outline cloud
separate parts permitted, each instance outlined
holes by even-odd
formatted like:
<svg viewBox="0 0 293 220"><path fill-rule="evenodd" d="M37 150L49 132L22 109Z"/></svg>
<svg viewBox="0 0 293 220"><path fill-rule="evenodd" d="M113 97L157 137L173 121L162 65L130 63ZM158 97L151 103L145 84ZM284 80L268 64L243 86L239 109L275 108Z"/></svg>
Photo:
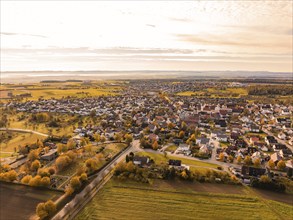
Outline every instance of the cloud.
<svg viewBox="0 0 293 220"><path fill-rule="evenodd" d="M153 28L157 27L156 26L156 25L151 24L147 24L145 25Z"/></svg>
<svg viewBox="0 0 293 220"><path fill-rule="evenodd" d="M292 51L292 39L290 40L289 38L282 42L278 39L274 38L271 36L260 36L255 34L249 33L232 33L227 35L205 34L198 35L194 34L174 34L179 40L191 43L198 45L219 46L226 46L235 47L242 48L240 47L253 48L251 47L260 48L274 48L272 49L280 48Z"/></svg>
<svg viewBox="0 0 293 220"><path fill-rule="evenodd" d="M94 49L96 48L82 47L73 48L55 47L51 47L40 49L42 48L34 48L28 47L28 45L25 46L27 47L19 48L2 48L2 52L5 53L55 53L68 54L68 55L77 53L77 54L81 53L102 54L114 54L112 55L119 54L125 55L130 54L191 54L195 52L203 52L206 51L202 49L198 50L181 49L159 48L146 48L124 47L102 48Z"/></svg>
<svg viewBox="0 0 293 220"><path fill-rule="evenodd" d="M4 32L2 32L0 33L1 35L12 36L26 36L35 37L44 38L48 38L46 36L40 35L31 34L19 33Z"/></svg>
<svg viewBox="0 0 293 220"><path fill-rule="evenodd" d="M179 22L184 22L189 23L187 22L192 22L192 20L191 19L183 18L170 17L169 20Z"/></svg>

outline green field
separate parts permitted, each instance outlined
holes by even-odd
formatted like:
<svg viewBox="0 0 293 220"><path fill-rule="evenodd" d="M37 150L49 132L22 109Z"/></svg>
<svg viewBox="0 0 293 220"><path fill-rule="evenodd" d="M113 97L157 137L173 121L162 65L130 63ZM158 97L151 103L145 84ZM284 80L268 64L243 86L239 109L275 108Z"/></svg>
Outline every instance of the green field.
<svg viewBox="0 0 293 220"><path fill-rule="evenodd" d="M290 219L292 216L292 206L277 202L266 200L265 202L261 199L253 195L248 194L239 186L229 186L221 184L206 185L207 184L193 183L179 183L178 186L166 183L165 180L159 187L155 184L152 186L138 183L132 184L125 182L112 181L107 184L79 214L75 219L77 220L90 219L230 219L243 219L247 220L258 219L264 219L269 220L276 219ZM209 188L213 189L216 188L221 193L209 192ZM204 186L209 187L204 191ZM192 184L194 188L190 187Z"/></svg>
<svg viewBox="0 0 293 220"><path fill-rule="evenodd" d="M170 145L172 146L168 146L165 151L171 152L176 150L177 148L177 146L175 145Z"/></svg>
<svg viewBox="0 0 293 220"><path fill-rule="evenodd" d="M167 155L166 157L162 154L155 153L149 152L139 152L138 155L143 156L148 156L155 161L156 164L167 163L168 160L171 159L181 160L183 164L189 165L200 166L204 167L217 168L218 166L218 165L205 162L194 160L182 158L174 156Z"/></svg>

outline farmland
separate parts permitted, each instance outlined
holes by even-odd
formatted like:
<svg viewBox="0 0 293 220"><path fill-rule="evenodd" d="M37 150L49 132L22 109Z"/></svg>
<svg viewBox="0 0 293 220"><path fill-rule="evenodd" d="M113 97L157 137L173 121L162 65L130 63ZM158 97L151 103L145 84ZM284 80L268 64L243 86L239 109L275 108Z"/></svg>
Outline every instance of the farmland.
<svg viewBox="0 0 293 220"><path fill-rule="evenodd" d="M1 201L0 210L0 219L28 219L35 214L35 210L36 206L39 202L47 201L49 199L55 200L63 194L60 192L48 190L32 188L27 186L12 184L2 183L1 181L0 186Z"/></svg>
<svg viewBox="0 0 293 220"><path fill-rule="evenodd" d="M133 183L112 181L94 197L94 199L77 215L76 220L87 219L281 219L289 219L292 213L292 206L277 202L266 200L265 204L260 198L250 194L242 186L232 186L212 184L188 183L171 183L164 181L155 182L152 186Z"/></svg>
<svg viewBox="0 0 293 220"><path fill-rule="evenodd" d="M203 97L207 96L213 98L218 98L222 97L227 98L231 97L238 98L245 96L247 96L248 93L246 89L244 88L227 88L223 89L217 88L209 88L199 91L186 91L177 93L177 95L182 96L192 96Z"/></svg>
<svg viewBox="0 0 293 220"><path fill-rule="evenodd" d="M117 95L121 91L122 87L118 85L111 82L106 82L108 83L102 81L86 84L79 82L67 82L45 83L37 83L22 85L15 85L9 84L5 85L1 85L0 89L1 93L0 92L2 100L9 99L8 92L11 92L14 98L20 97L23 95L26 100L37 100L40 98L44 99L48 99L52 98L59 99L67 97L72 97L79 98L100 96L104 95L106 96L113 95Z"/></svg>
<svg viewBox="0 0 293 220"><path fill-rule="evenodd" d="M138 155L143 156L148 156L154 160L156 164L166 163L170 159L181 160L183 164L189 165L200 166L212 168L217 168L218 166L218 165L205 162L193 160L183 158L179 158L175 156L170 156L164 157L164 155L160 154L158 154L150 152L139 152Z"/></svg>

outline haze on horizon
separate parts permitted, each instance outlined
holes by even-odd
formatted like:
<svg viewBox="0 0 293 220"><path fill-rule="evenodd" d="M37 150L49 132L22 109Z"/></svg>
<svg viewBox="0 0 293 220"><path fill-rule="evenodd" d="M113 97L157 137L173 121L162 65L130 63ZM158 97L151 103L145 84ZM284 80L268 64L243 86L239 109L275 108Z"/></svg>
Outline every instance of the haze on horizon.
<svg viewBox="0 0 293 220"><path fill-rule="evenodd" d="M91 70L217 70L233 70L287 72L293 72L292 54L293 20L292 10L293 6L293 1L196 1L192 2L170 1L133 2L115 1L104 2L100 1L58 1L1 1L1 71L25 71L60 70L64 71Z"/></svg>

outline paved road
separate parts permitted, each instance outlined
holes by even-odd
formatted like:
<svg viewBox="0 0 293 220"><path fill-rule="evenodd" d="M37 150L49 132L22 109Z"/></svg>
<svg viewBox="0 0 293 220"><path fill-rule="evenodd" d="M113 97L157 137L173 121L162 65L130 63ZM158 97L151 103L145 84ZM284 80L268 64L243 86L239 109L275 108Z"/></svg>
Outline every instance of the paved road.
<svg viewBox="0 0 293 220"><path fill-rule="evenodd" d="M125 156L131 152L135 152L139 147L139 142L140 141L137 140L133 141L130 147L122 153L115 159L112 161L98 173L88 186L83 189L83 191L78 194L57 213L52 219L53 220L60 220L73 219L75 216L95 195L106 183L111 177L113 174L112 170L113 171L116 165L124 160L125 160Z"/></svg>
<svg viewBox="0 0 293 220"><path fill-rule="evenodd" d="M42 133L36 131L24 129L12 128L0 128L0 131L13 131L18 132L31 133L46 137L47 137L50 135Z"/></svg>

